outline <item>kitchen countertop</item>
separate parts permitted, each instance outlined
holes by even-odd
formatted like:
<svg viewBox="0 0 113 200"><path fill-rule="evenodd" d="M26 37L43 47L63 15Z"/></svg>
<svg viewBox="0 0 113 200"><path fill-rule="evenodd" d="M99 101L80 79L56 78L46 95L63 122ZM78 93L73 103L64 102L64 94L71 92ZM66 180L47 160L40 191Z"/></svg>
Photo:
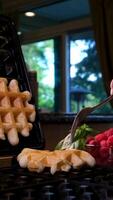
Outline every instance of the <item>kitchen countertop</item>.
<svg viewBox="0 0 113 200"><path fill-rule="evenodd" d="M39 114L39 120L46 123L72 123L74 119L75 115L74 113L40 113L39 111L38 116ZM106 123L112 123L113 121L113 114L111 115L89 115L86 119L85 121L90 122L103 123L101 122Z"/></svg>

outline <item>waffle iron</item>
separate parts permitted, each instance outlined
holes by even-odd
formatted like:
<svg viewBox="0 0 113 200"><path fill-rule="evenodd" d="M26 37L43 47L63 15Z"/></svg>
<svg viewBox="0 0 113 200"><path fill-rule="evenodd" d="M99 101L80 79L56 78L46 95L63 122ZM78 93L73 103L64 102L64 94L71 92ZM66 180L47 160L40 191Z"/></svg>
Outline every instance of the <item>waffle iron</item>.
<svg viewBox="0 0 113 200"><path fill-rule="evenodd" d="M0 77L4 77L8 79L9 82L11 79L15 79L18 81L20 90L23 91L29 90L32 93L29 80L28 75L27 69L24 60L20 44L17 34L14 22L10 19L9 18L4 16L0 16ZM15 155L19 152L25 147L27 147L39 149L43 149L44 147L44 138L41 130L39 121L38 117L38 113L37 112L35 121L33 124L33 128L31 132L29 137L26 137L20 136L20 141L18 145L16 146L11 146L7 140L3 141L4 140L0 140L0 156L7 157L10 155L14 156ZM30 102L33 106L35 102L33 98L32 98ZM2 163L3 163L3 159L2 162L0 161Z"/></svg>
<svg viewBox="0 0 113 200"><path fill-rule="evenodd" d="M31 148L40 149L44 149L44 137L41 130L38 115L37 113L35 122L33 124L33 128L28 138L20 137L20 143L16 146L11 146L7 140L5 141L0 140L0 200L64 200L109 200L113 199L113 168L111 167L107 168L105 167L96 166L92 168L84 167L79 170L73 169L68 172L56 172L54 175L50 174L49 170L47 169L40 173L30 172L26 169L21 169L16 161L16 157L21 150L26 147ZM12 20L5 16L0 16L0 76L8 79L9 82L12 79L17 79L21 91L28 90L32 93L31 89L27 71L23 56L22 54L21 47L17 34L16 30L15 25ZM32 98L30 103L34 104L34 99Z"/></svg>

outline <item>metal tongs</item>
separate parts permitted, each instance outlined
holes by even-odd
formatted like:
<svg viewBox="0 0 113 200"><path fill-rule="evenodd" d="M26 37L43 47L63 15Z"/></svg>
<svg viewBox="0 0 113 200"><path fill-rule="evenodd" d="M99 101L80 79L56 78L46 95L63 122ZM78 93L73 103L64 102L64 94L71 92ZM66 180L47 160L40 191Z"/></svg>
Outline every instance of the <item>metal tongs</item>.
<svg viewBox="0 0 113 200"><path fill-rule="evenodd" d="M92 112L101 107L113 99L113 95L110 95L110 96L98 104L92 107L88 107L84 108L79 112L77 114L74 119L73 124L72 124L70 132L71 136L71 141L73 142L75 132L77 128L84 119Z"/></svg>

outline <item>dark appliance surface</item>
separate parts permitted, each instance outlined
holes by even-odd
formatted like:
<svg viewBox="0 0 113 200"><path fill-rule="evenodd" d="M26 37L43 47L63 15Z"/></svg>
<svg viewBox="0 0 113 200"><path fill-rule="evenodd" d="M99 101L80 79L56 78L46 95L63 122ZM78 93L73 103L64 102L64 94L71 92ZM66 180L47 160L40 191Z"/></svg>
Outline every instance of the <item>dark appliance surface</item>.
<svg viewBox="0 0 113 200"><path fill-rule="evenodd" d="M44 138L40 127L40 123L38 117L38 112L36 118L33 124L33 128L29 137L25 138L20 136L20 140L19 145L14 147L10 145L7 141L0 140L0 200L109 200L113 199L113 167L102 167L96 166L92 168L87 167L83 167L79 170L73 169L68 172L56 172L54 175L50 174L49 170L47 169L40 173L34 172L30 172L26 169L21 169L16 161L16 156L24 147L42 149L44 148ZM14 24L10 18L4 16L0 16L0 77L6 77L9 81L14 78L18 80L21 91L26 90L31 91L25 63L23 57L20 44ZM32 98L30 103L34 104L34 100ZM7 163L8 158L11 162Z"/></svg>
<svg viewBox="0 0 113 200"><path fill-rule="evenodd" d="M22 52L20 43L15 26L14 22L9 18L1 15L0 18L0 77L4 77L8 79L9 82L11 79L15 79L18 81L20 90L23 91L27 90L31 92L32 93L28 76L28 74L26 66ZM37 112L35 121L33 124L33 128L30 133L30 136L25 138L19 134L20 139L19 137L20 143L16 146L11 146L7 140L3 141L4 140L0 140L0 156L6 155L16 155L25 147L41 149L45 148L44 147L44 138L41 130L39 121L38 117L38 113ZM34 105L34 99L32 98L30 102L30 103Z"/></svg>
<svg viewBox="0 0 113 200"><path fill-rule="evenodd" d="M69 172L57 172L53 175L51 175L48 169L44 170L42 173L30 172L26 170L18 168L17 166L13 164L12 168L2 169L0 172L0 199L5 200L112 200L113 198L113 169L111 168L104 168L98 167L88 168L82 168L79 170L72 170Z"/></svg>

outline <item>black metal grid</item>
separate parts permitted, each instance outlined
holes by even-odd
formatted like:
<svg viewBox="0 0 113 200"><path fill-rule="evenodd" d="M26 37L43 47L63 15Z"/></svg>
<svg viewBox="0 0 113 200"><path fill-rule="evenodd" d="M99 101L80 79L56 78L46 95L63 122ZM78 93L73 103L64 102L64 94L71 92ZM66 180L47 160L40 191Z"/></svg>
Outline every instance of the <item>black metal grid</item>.
<svg viewBox="0 0 113 200"><path fill-rule="evenodd" d="M25 64L22 52L20 43L15 26L14 22L9 18L5 16L0 15L0 77L4 77L8 79L9 82L11 79L15 79L18 81L20 90L23 91L27 90L31 92L32 92L31 89L27 72L26 64ZM0 156L5 155L17 154L19 152L25 147L33 147L39 149L45 148L44 147L44 138L42 132L40 128L40 125L38 117L38 112L34 123L33 124L33 128L31 132L29 137L25 138L21 136L20 136L19 140L20 140L19 144L16 146L12 147L6 139L6 141L0 140ZM32 104L34 104L34 99L32 98L30 102Z"/></svg>
<svg viewBox="0 0 113 200"><path fill-rule="evenodd" d="M16 166L16 168L6 169L4 171L4 169L0 171L0 195L2 198L2 200L38 200L36 199L43 200L109 200L113 199L113 169L111 168L103 168L99 167L89 168L82 168L79 170L72 170L69 172L57 172L53 175L50 174L48 169L41 173L31 172L21 169Z"/></svg>

